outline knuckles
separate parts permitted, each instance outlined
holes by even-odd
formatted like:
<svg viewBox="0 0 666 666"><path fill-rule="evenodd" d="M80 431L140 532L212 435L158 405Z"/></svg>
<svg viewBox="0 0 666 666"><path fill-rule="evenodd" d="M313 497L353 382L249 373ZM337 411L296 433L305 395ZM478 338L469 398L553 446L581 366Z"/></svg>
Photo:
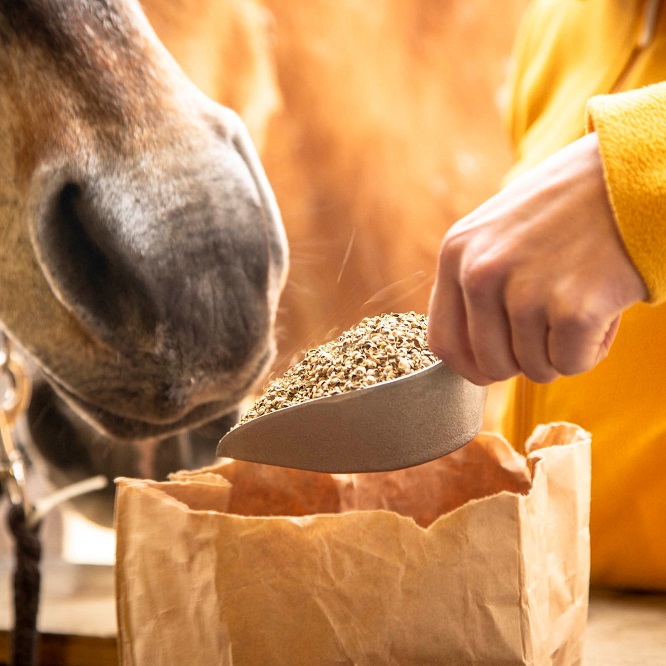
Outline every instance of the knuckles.
<svg viewBox="0 0 666 666"><path fill-rule="evenodd" d="M473 301L477 301L481 299L490 292L494 292L496 285L500 284L503 280L504 270L501 262L495 257L485 256L477 257L477 258L462 269L460 279L463 290L468 298Z"/></svg>

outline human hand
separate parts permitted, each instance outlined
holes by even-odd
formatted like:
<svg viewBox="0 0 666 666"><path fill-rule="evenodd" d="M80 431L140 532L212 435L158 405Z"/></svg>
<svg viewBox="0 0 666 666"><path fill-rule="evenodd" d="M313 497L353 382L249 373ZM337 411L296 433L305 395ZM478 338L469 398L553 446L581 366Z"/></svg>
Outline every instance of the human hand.
<svg viewBox="0 0 666 666"><path fill-rule="evenodd" d="M437 278L431 295L428 334L430 349L453 370L476 384L484 385L522 373L536 382L549 382L561 375L572 375L589 370L606 357L618 329L621 312L634 303L647 298L647 289L628 255L618 231L605 186L596 133L591 133L576 141L521 176L466 217L457 222L444 237L440 251Z"/></svg>

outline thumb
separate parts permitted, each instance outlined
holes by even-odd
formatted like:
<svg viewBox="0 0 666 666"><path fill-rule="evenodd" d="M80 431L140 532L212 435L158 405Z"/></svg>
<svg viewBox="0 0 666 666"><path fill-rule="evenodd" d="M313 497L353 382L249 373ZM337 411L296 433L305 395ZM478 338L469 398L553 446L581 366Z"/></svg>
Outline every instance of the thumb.
<svg viewBox="0 0 666 666"><path fill-rule="evenodd" d="M599 348L595 364L596 365L607 357L618 332L621 319L621 315L618 315L611 323L607 330L601 345Z"/></svg>

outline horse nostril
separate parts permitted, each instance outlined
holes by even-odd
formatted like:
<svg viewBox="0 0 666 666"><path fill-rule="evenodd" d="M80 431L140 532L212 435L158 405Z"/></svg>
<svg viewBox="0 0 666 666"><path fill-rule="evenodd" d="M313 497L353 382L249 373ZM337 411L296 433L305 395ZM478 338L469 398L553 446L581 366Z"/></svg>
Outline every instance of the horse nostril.
<svg viewBox="0 0 666 666"><path fill-rule="evenodd" d="M57 267L61 280L61 287L72 289L74 281L78 290L81 282L85 282L95 292L103 291L108 284L109 270L109 262L101 249L92 239L89 231L82 220L90 215L82 201L82 192L79 186L69 182L63 187L55 202L53 218L50 222L51 252L55 255L56 263L50 265Z"/></svg>
<svg viewBox="0 0 666 666"><path fill-rule="evenodd" d="M111 221L95 203L94 199L84 187L69 181L53 197L45 215L37 224L37 254L52 289L61 302L85 324L96 330L104 338L128 327L137 333L136 323L144 330L154 324L148 300L126 265L126 261L114 246Z"/></svg>

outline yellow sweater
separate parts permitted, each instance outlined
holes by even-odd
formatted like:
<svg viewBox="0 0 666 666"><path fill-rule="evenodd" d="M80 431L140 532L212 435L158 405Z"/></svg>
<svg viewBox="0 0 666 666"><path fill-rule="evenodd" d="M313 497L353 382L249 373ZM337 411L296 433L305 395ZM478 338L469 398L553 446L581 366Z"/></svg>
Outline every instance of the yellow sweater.
<svg viewBox="0 0 666 666"><path fill-rule="evenodd" d="M666 590L666 305L659 305L666 300L666 82L666 50L666 4L651 0L536 0L530 5L517 40L509 122L519 157L512 175L531 166L591 129L598 133L610 197L624 241L649 290L652 304L639 304L626 312L610 356L591 372L540 386L521 378L513 382L505 423L505 434L510 441L521 443L537 423L563 420L578 423L593 434L591 532L593 584ZM649 12L657 7L655 21Z"/></svg>

